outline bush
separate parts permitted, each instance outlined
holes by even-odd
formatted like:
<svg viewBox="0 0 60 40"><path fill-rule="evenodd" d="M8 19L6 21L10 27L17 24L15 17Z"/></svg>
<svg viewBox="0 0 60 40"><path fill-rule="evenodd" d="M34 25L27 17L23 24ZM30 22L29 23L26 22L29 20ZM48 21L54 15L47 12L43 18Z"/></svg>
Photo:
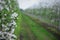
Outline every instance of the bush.
<svg viewBox="0 0 60 40"><path fill-rule="evenodd" d="M14 36L15 27L16 29L17 25L16 20L18 20L18 8L19 8L17 4L16 0L0 0L0 5L1 3L0 8L0 40L2 39L9 40L15 40L13 39L17 38L15 34Z"/></svg>

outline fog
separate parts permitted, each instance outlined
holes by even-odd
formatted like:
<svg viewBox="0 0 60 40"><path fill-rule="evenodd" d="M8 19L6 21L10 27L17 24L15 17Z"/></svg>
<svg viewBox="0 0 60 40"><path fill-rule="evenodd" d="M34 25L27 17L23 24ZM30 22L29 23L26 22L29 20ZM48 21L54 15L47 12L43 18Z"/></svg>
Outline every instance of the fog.
<svg viewBox="0 0 60 40"><path fill-rule="evenodd" d="M56 1L54 0L18 0L19 6L21 9L26 9L30 7L32 7L35 6L33 7L40 5L41 3L42 6L51 5Z"/></svg>

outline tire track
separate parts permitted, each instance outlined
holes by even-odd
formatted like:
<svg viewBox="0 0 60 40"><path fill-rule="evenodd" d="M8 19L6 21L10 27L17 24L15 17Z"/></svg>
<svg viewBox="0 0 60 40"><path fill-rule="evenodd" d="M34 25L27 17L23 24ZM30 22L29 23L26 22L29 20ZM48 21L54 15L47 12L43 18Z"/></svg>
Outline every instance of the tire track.
<svg viewBox="0 0 60 40"><path fill-rule="evenodd" d="M20 40L36 40L36 38L29 27L23 20L21 25L22 25L22 29L20 34ZM25 31L27 34L24 34ZM23 35L26 35L26 36ZM26 37L26 36L28 36ZM25 39L25 38L27 38Z"/></svg>

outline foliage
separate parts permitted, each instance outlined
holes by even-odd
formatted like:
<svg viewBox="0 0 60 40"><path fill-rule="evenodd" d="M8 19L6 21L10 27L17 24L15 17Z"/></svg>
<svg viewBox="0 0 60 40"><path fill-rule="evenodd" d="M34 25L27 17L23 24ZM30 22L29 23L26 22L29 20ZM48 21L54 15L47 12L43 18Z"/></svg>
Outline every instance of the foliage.
<svg viewBox="0 0 60 40"><path fill-rule="evenodd" d="M56 28L59 28L60 26L60 5L59 7L60 3L58 2L51 7L44 7L38 8L26 9L25 12L33 15L39 18L40 19L39 17L41 17L43 20L44 18L50 21L49 23L59 27Z"/></svg>
<svg viewBox="0 0 60 40"><path fill-rule="evenodd" d="M15 28L17 27L17 22L16 22L19 18L18 17L19 15L17 14L21 12L18 12L19 8L16 0L0 0L0 5L1 3L0 8L0 40L4 39L5 40L13 40L18 37L15 36L17 35L14 35ZM20 22L20 21L19 20L19 22Z"/></svg>

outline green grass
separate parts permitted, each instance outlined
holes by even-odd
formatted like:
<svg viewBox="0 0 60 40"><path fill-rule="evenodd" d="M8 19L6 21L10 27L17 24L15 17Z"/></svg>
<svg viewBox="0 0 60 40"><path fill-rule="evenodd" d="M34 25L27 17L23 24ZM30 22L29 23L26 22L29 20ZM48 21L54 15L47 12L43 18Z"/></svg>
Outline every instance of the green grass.
<svg viewBox="0 0 60 40"><path fill-rule="evenodd" d="M19 14L18 17L17 21L16 19L17 27L15 28L15 32L14 33L17 37L17 39L15 40L18 40L20 36L21 27L21 23L22 19L21 20L22 16L20 11L18 14Z"/></svg>
<svg viewBox="0 0 60 40"><path fill-rule="evenodd" d="M40 25L31 20L29 17L23 14L22 13L22 17L24 20L29 26L32 32L36 37L37 38L39 39L37 40L57 40L53 35L46 30Z"/></svg>
<svg viewBox="0 0 60 40"><path fill-rule="evenodd" d="M20 18L15 22L17 22L17 26L15 30L15 34L17 37L17 39L15 40L18 40L20 35L20 32L23 32L24 38L24 40L28 40L28 36L26 31L25 28L24 29L21 25L22 21L23 21L27 24L31 31L34 35L36 38L34 39L41 40L57 40L53 35L43 28L43 27L32 20L30 19L31 18L23 14L19 14L18 18ZM22 18L23 18L23 19L22 20Z"/></svg>
<svg viewBox="0 0 60 40"><path fill-rule="evenodd" d="M25 29L24 27L20 27L22 28L21 31L20 35L24 36L23 37L23 40L28 40L28 35L26 34L28 34ZM21 37L20 36L20 38L21 38Z"/></svg>

